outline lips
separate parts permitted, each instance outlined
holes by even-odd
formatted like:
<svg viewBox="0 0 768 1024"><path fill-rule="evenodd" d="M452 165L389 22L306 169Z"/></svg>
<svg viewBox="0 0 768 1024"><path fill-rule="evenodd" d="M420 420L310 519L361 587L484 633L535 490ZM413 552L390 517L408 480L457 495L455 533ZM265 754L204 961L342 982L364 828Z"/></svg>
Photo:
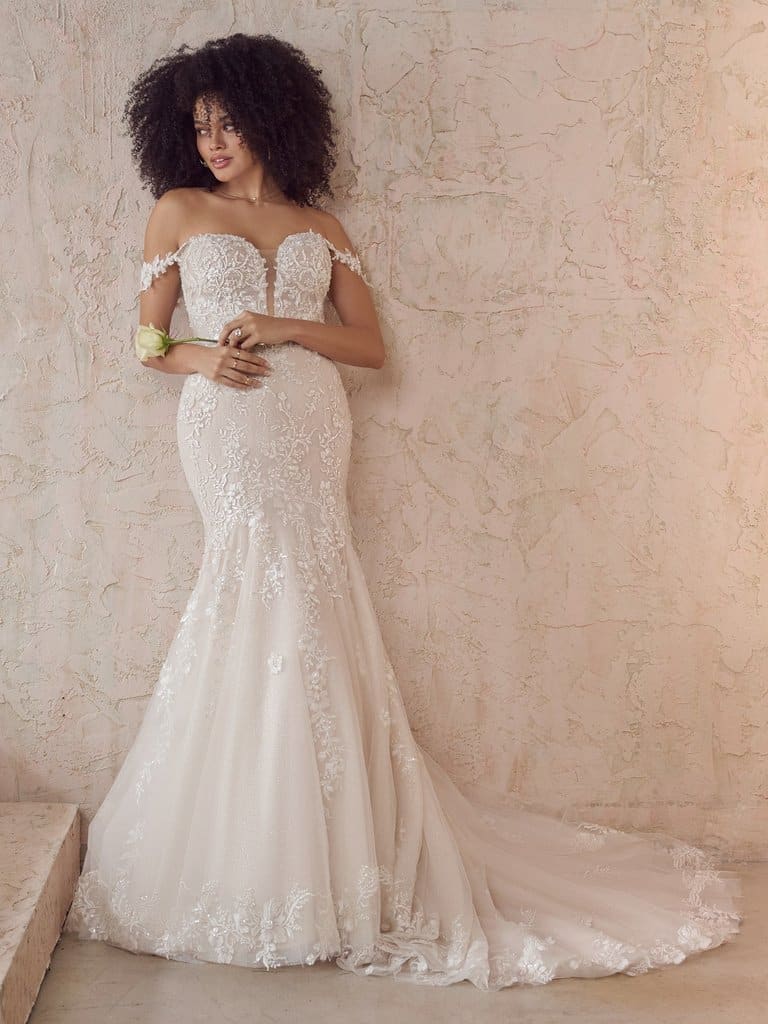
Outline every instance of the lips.
<svg viewBox="0 0 768 1024"><path fill-rule="evenodd" d="M210 162L212 166L218 169L224 167L230 162L232 158L213 158Z"/></svg>

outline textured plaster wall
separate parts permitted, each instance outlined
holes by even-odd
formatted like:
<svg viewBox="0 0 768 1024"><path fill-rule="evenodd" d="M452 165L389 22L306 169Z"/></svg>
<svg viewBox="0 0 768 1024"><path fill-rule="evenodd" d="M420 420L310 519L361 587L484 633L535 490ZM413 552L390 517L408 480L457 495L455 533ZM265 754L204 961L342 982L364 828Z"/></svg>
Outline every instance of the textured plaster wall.
<svg viewBox="0 0 768 1024"><path fill-rule="evenodd" d="M766 300L768 6L759 2L385 2L107 2L5 0L0 38L4 173L0 178L3 316L0 565L3 604L0 799L72 800L91 818L133 740L200 562L202 531L176 455L174 416L181 381L140 367L131 352L143 231L151 200L137 182L119 120L126 83L163 51L237 30L273 32L298 44L324 69L343 130L334 204L373 281L390 353L382 372L341 368L357 425L350 493L358 546L417 737L453 774L557 812L569 806L595 822L663 828L743 857L768 857L768 583Z"/></svg>

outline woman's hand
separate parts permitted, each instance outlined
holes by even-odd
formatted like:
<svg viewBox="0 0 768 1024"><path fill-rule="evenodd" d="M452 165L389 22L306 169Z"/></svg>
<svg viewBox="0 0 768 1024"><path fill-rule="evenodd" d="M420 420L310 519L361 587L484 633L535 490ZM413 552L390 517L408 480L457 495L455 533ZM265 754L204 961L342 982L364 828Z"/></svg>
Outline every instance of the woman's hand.
<svg viewBox="0 0 768 1024"><path fill-rule="evenodd" d="M252 312L247 310L223 326L218 338L218 344L222 346L226 345L246 350L252 349L257 345L278 345L290 340L286 335L289 319Z"/></svg>
<svg viewBox="0 0 768 1024"><path fill-rule="evenodd" d="M196 370L209 379L230 387L245 389L261 386L262 382L259 378L271 374L271 367L263 358L253 352L241 350L232 346L196 346L197 350L195 362Z"/></svg>

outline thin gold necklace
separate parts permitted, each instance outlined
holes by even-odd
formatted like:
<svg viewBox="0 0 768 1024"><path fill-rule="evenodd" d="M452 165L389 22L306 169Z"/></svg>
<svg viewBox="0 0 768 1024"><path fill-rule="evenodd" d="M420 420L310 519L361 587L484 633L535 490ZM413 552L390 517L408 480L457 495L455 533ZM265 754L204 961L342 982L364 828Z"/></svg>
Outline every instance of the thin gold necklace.
<svg viewBox="0 0 768 1024"><path fill-rule="evenodd" d="M246 200L253 203L261 201L265 201L273 197L281 194L279 190L269 195L260 197L258 196L241 196L225 193L221 191L215 191L213 194L228 198Z"/></svg>

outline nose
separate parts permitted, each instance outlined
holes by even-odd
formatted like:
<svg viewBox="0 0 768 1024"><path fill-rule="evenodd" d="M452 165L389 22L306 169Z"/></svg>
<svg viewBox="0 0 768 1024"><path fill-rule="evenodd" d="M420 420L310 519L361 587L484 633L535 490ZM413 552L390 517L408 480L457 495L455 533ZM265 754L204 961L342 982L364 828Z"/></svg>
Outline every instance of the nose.
<svg viewBox="0 0 768 1024"><path fill-rule="evenodd" d="M211 133L209 137L209 146L211 150L221 149L223 145L221 135L221 130L218 126L211 129Z"/></svg>

